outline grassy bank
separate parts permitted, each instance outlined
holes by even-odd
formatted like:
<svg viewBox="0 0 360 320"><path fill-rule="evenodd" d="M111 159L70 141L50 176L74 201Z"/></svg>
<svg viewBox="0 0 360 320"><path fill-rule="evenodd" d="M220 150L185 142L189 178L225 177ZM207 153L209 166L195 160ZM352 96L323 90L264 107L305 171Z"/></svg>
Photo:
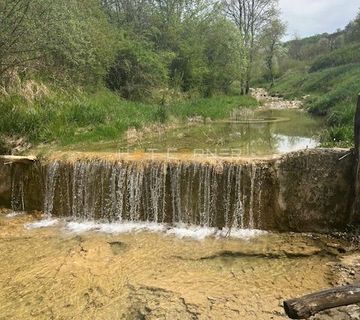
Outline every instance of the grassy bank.
<svg viewBox="0 0 360 320"><path fill-rule="evenodd" d="M187 118L198 117L210 118L214 120L226 118L233 109L241 106L252 107L257 106L257 102L252 97L232 96L217 96L210 98L204 98L192 100L187 100L166 106L160 106L156 104L148 104L123 100L113 93L105 89L92 94L78 93L64 93L52 94L33 101L27 101L24 97L18 96L4 97L0 98L0 136L5 137L24 137L33 144L52 143L63 146L77 143L96 142L118 139L130 128L141 128L150 124L186 121Z"/></svg>
<svg viewBox="0 0 360 320"><path fill-rule="evenodd" d="M357 96L360 91L360 56L358 51L359 45L353 45L334 51L329 54L320 56L310 65L307 72L294 69L290 70L282 77L278 80L272 89L272 93L278 93L287 98L300 98L306 96L305 101L308 109L310 113L317 115L325 116L328 124L328 129L323 137L323 142L324 146L350 146L353 142L353 121L355 110Z"/></svg>

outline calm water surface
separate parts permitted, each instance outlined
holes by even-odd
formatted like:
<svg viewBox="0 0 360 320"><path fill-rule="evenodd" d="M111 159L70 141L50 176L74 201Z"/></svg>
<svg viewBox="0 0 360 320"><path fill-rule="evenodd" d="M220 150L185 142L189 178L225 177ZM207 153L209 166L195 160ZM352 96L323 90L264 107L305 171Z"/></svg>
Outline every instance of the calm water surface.
<svg viewBox="0 0 360 320"><path fill-rule="evenodd" d="M231 156L264 156L284 153L318 147L320 143L319 137L324 127L323 120L312 117L304 111L294 110L272 110L253 112L245 117L240 117L235 120L231 119L219 122L211 122L203 124L189 125L159 133L154 132L130 141L103 142L84 146L78 145L73 148L79 151L108 151L162 153L188 153L200 155Z"/></svg>

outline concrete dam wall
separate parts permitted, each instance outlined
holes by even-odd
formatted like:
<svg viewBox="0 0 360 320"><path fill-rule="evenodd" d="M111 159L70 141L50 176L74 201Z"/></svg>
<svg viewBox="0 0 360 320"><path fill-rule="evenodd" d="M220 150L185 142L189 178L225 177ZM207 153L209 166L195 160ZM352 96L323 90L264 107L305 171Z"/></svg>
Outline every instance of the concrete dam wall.
<svg viewBox="0 0 360 320"><path fill-rule="evenodd" d="M64 155L40 160L32 164L6 164L0 161L0 206L10 208L16 211L41 211L50 216L71 218L77 220L132 221L145 221L174 224L181 223L213 227L239 228L304 232L325 232L344 229L350 218L350 210L353 199L352 181L354 157L350 156L340 160L348 151L331 149L317 149L292 153L277 158L253 160L217 159L168 159L159 156L148 159L125 157L113 154L80 154Z"/></svg>

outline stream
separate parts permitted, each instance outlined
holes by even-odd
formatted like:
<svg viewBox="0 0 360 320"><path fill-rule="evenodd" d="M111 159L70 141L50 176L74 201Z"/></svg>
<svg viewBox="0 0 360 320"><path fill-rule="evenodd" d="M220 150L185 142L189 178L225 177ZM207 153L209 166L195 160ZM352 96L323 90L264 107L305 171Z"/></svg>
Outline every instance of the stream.
<svg viewBox="0 0 360 320"><path fill-rule="evenodd" d="M328 242L342 246L341 242L323 237L309 235L266 233L240 238L222 238L209 236L200 240L185 234L166 233L162 230L134 231L122 229L97 229L77 228L63 220L48 226L35 224L37 217L29 215L6 216L4 212L0 217L0 314L2 319L164 319L265 319L286 319L282 306L282 300L328 287L335 277L330 267L337 259L337 251L328 247Z"/></svg>
<svg viewBox="0 0 360 320"><path fill-rule="evenodd" d="M11 171L11 210L0 210L0 319L170 319L215 319L274 320L287 319L282 307L283 300L327 288L342 280L334 268L351 245L343 240L323 235L276 232L297 227L299 218L291 208L304 212L298 193L289 196L285 185L297 178L302 184L310 183L317 196L324 194L318 184L320 179L328 179L333 165L337 166L339 155L323 152L319 157L314 153L300 153L292 157L255 161L252 157L269 156L318 147L323 123L299 110L264 110L249 113L244 117L235 113L227 120L176 128L158 135L150 135L139 140L96 144L85 149L93 154L70 153L53 156L30 167L13 164ZM328 165L325 174L317 170L315 177L305 160L309 155ZM288 164L305 170L312 180L294 176ZM326 225L320 216L305 216L308 220L304 227L312 227L311 219L315 219L318 229ZM124 149L141 156L131 157L117 153L101 153ZM347 319L342 312L335 317L324 314L313 319ZM170 149L179 156L175 160L164 156ZM306 210L307 202L316 201L315 194L304 200ZM332 198L333 190L328 186L326 197ZM150 153L158 155L159 159L151 159ZM201 155L194 161L194 154Z"/></svg>

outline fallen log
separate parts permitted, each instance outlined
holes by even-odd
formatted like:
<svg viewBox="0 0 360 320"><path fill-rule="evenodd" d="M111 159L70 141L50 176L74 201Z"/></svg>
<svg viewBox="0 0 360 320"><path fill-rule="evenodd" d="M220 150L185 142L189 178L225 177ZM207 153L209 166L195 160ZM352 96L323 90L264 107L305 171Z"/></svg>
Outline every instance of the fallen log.
<svg viewBox="0 0 360 320"><path fill-rule="evenodd" d="M5 162L3 163L6 164L15 164L13 163L27 164L35 162L37 159L37 157L33 156L19 156L3 155L5 156L0 156L0 160Z"/></svg>
<svg viewBox="0 0 360 320"><path fill-rule="evenodd" d="M284 302L284 308L287 315L292 319L307 319L313 316L322 311L339 307L351 305L355 304L360 303L360 285L350 285L348 286L339 287L331 289L308 295L298 299L294 299L290 300Z"/></svg>

